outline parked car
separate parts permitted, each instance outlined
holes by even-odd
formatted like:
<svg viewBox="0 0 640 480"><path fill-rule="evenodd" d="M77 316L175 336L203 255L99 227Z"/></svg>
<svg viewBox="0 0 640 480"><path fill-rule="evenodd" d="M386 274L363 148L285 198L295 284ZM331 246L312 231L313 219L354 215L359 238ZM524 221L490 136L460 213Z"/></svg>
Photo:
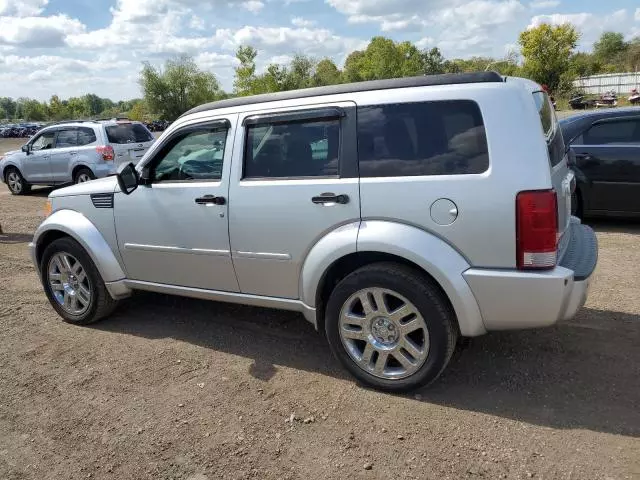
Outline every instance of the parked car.
<svg viewBox="0 0 640 480"><path fill-rule="evenodd" d="M18 151L9 152L4 157L0 157L0 169L2 181L6 183L12 194L19 195L28 193L33 185L55 185L86 182L93 179L115 174L118 164L139 160L154 142L154 137L143 124L137 122L115 121L87 121L65 122L49 126L41 130Z"/></svg>
<svg viewBox="0 0 640 480"><path fill-rule="evenodd" d="M68 322L85 325L111 314L118 300L141 290L298 311L326 336L335 355L358 380L379 389L398 391L417 387L435 380L448 364L459 336L472 337L496 330L544 327L572 317L584 303L598 254L595 233L569 214L573 175L567 166L563 140L548 95L531 81L484 72L375 81L223 100L195 108L176 120L138 164L122 164L116 177L58 190L49 195L51 214L37 229L30 249L52 307Z"/></svg>
<svg viewBox="0 0 640 480"><path fill-rule="evenodd" d="M579 215L640 216L640 109L630 107L613 110L596 111L584 113L561 120L560 125L564 136L572 151L572 167L577 179L577 187L573 196L573 213Z"/></svg>

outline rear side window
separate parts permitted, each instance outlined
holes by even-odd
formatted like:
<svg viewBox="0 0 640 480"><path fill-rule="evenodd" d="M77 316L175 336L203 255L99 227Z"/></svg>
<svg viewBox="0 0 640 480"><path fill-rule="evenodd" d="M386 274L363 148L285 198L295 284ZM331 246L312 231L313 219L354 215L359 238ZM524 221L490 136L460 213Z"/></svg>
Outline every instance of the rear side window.
<svg viewBox="0 0 640 480"><path fill-rule="evenodd" d="M583 138L584 144L589 145L624 144L640 144L640 120L630 119L628 120L619 120L596 124L584 133Z"/></svg>
<svg viewBox="0 0 640 480"><path fill-rule="evenodd" d="M427 102L362 107L358 107L358 148L360 177L379 177L478 174L488 170L489 159L484 125L478 105L473 101L461 100L457 101Z"/></svg>
<svg viewBox="0 0 640 480"><path fill-rule="evenodd" d="M532 93L539 114L542 127L547 145L549 157L552 166L558 165L563 159L565 152L564 140L556 118L552 104L546 92L541 91Z"/></svg>
<svg viewBox="0 0 640 480"><path fill-rule="evenodd" d="M139 124L119 124L119 125L106 126L106 132L109 143L116 144L141 143L151 141L153 138L149 131L143 126Z"/></svg>
<svg viewBox="0 0 640 480"><path fill-rule="evenodd" d="M78 130L78 137L77 146L83 146L88 145L94 143L97 139L95 133L92 128L80 127Z"/></svg>
<svg viewBox="0 0 640 480"><path fill-rule="evenodd" d="M338 175L338 165L340 130L340 120L315 120L262 124L248 127L244 169L244 178L289 178L312 177L329 177Z"/></svg>
<svg viewBox="0 0 640 480"><path fill-rule="evenodd" d="M65 148L77 146L77 131L74 127L74 129L64 130L58 131L57 135L56 144L56 148Z"/></svg>

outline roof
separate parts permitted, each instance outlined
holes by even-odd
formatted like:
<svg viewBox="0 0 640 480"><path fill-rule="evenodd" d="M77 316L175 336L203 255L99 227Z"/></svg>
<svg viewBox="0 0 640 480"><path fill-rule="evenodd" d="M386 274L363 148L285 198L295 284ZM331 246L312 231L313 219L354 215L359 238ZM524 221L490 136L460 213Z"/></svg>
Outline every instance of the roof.
<svg viewBox="0 0 640 480"><path fill-rule="evenodd" d="M495 72L469 73L433 75L369 81L310 88L250 96L232 98L209 103L196 107L186 112L183 117L190 114L223 108L262 103L347 93L413 87L478 83L504 82L503 77Z"/></svg>
<svg viewBox="0 0 640 480"><path fill-rule="evenodd" d="M603 118L610 117L634 115L640 115L640 107L615 107L613 108L606 108L593 110L581 111L580 112L560 120L560 124L568 124L591 117Z"/></svg>

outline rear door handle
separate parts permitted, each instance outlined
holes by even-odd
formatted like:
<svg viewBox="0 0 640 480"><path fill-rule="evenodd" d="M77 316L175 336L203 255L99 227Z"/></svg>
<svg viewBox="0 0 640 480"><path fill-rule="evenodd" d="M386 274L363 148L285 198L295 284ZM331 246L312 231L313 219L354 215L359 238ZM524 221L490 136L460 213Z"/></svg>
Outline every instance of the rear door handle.
<svg viewBox="0 0 640 480"><path fill-rule="evenodd" d="M226 201L225 197L212 195L205 195L195 199L195 203L201 205L225 205Z"/></svg>
<svg viewBox="0 0 640 480"><path fill-rule="evenodd" d="M320 204L324 205L331 204L346 204L350 202L349 196L345 194L341 194L337 195L333 193L324 193L320 195L312 197L311 201L315 204Z"/></svg>

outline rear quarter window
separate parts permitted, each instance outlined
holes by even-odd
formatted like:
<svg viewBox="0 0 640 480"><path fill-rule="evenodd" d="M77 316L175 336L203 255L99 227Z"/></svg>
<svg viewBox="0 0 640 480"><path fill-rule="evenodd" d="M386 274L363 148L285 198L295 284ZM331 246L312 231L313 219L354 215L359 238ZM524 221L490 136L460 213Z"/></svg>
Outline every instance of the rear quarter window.
<svg viewBox="0 0 640 480"><path fill-rule="evenodd" d="M485 130L479 107L475 102L466 100L452 101L424 102L358 107L358 148L360 177L424 176L439 175L477 174L488 170L489 160Z"/></svg>
<svg viewBox="0 0 640 480"><path fill-rule="evenodd" d="M145 127L139 124L121 124L117 125L112 125L105 128L109 143L116 144L141 143L150 141L154 138Z"/></svg>
<svg viewBox="0 0 640 480"><path fill-rule="evenodd" d="M558 165L564 159L565 149L563 136L558 124L552 104L546 92L541 91L532 93L537 108L548 151L549 159L552 166Z"/></svg>

